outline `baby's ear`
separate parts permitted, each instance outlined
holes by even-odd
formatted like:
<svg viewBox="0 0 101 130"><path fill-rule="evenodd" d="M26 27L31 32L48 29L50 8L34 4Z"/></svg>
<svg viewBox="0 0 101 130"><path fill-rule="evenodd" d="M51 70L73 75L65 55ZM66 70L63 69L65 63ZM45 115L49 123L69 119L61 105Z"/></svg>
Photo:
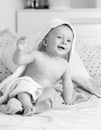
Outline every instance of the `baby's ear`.
<svg viewBox="0 0 101 130"><path fill-rule="evenodd" d="M45 37L42 41L42 45L46 47L47 47L47 39Z"/></svg>

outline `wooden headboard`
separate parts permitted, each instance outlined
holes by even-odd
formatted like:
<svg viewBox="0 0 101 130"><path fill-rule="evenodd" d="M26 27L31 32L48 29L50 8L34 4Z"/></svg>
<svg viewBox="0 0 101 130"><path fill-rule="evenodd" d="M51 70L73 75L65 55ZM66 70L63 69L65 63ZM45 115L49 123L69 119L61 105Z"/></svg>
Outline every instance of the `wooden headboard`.
<svg viewBox="0 0 101 130"><path fill-rule="evenodd" d="M63 20L67 20L68 19L73 25L75 29L77 36L77 40L82 40L82 41L87 43L91 45L101 45L101 10L93 9L79 9L61 10L40 10L42 9L38 10L32 9L34 10L27 9L25 10L21 10L17 11L17 18L16 31L21 34L24 35L36 34L44 24L52 18L58 18L56 17L63 19Z"/></svg>

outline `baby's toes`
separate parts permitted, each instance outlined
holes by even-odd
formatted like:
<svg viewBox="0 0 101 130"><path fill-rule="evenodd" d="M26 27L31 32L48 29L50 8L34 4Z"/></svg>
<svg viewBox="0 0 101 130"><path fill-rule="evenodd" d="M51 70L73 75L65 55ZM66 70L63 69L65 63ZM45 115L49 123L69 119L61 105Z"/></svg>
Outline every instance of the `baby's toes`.
<svg viewBox="0 0 101 130"><path fill-rule="evenodd" d="M8 110L8 106L6 105L1 105L0 108L0 112L7 113Z"/></svg>
<svg viewBox="0 0 101 130"><path fill-rule="evenodd" d="M24 109L24 114L22 115L26 116L30 116L34 114L35 112L35 107L33 106L29 107L28 107Z"/></svg>
<svg viewBox="0 0 101 130"><path fill-rule="evenodd" d="M14 110L8 107L10 106L6 105L1 105L0 107L0 111L7 114L12 114L13 111Z"/></svg>

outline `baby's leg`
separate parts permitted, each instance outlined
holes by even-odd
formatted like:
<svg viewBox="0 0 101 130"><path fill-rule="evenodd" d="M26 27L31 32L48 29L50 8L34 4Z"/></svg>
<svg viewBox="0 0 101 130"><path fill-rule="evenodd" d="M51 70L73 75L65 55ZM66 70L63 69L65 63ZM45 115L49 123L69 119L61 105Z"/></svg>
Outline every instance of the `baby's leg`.
<svg viewBox="0 0 101 130"><path fill-rule="evenodd" d="M19 95L18 93L18 98L20 102L21 102L24 109L24 115L28 116L34 114L35 112L35 108L32 103L31 100L31 98L29 94L27 93L20 93Z"/></svg>
<svg viewBox="0 0 101 130"><path fill-rule="evenodd" d="M22 106L21 102L19 101L15 98L10 98L12 99L8 99L10 100L6 103L8 104L4 104L0 106L0 111L7 114L16 114L18 112L22 112L23 109Z"/></svg>
<svg viewBox="0 0 101 130"><path fill-rule="evenodd" d="M51 106L52 104L51 100L48 98L44 100L39 101L35 103L35 106L32 105L34 104L32 104L30 95L27 93L20 93L18 96L18 98L21 102L24 109L24 115L29 116L35 114L33 113L37 113L37 114L50 109L53 107Z"/></svg>

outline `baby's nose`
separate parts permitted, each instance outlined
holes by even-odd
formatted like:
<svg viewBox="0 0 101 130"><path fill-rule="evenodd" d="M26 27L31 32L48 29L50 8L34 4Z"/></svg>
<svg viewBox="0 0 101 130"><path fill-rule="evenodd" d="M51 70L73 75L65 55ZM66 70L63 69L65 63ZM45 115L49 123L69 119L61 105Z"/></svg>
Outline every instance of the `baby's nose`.
<svg viewBox="0 0 101 130"><path fill-rule="evenodd" d="M62 43L66 45L67 44L67 40L63 40L63 42Z"/></svg>

